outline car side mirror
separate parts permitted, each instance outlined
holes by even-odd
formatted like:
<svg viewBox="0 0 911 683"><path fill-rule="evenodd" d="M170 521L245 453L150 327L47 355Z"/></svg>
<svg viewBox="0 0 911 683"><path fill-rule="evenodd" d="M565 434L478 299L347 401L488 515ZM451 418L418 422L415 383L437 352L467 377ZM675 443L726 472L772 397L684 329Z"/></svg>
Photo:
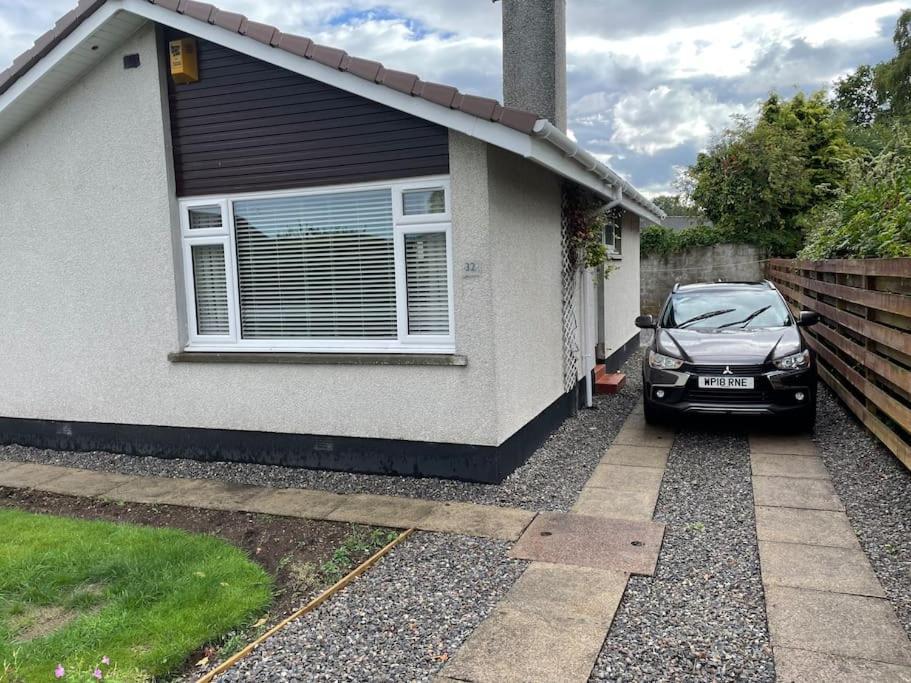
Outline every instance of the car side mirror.
<svg viewBox="0 0 911 683"><path fill-rule="evenodd" d="M799 317L797 323L800 326L808 327L817 324L819 321L819 314L814 311L804 310L799 313Z"/></svg>
<svg viewBox="0 0 911 683"><path fill-rule="evenodd" d="M656 328L656 321L652 315L641 315L636 318L635 323L636 326L643 329L652 329Z"/></svg>

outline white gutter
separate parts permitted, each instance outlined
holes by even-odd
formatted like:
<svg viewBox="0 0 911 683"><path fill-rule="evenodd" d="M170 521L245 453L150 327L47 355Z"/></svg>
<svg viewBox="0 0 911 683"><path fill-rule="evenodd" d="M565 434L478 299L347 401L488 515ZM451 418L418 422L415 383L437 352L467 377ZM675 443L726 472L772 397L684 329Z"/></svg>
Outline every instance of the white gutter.
<svg viewBox="0 0 911 683"><path fill-rule="evenodd" d="M640 215L645 215L649 218L657 217L661 220L667 217L665 213L604 163L599 161L546 119L540 119L535 123L532 134L536 137L545 140L562 151L566 157L570 158L587 170L616 188L616 196L611 206L618 204Z"/></svg>

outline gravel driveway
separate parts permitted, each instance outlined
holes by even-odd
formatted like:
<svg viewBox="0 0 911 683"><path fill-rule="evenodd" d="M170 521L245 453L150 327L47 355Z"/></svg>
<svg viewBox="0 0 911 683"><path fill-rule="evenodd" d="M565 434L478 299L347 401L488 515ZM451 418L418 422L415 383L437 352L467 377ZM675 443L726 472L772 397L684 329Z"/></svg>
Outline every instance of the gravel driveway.
<svg viewBox="0 0 911 683"><path fill-rule="evenodd" d="M307 488L339 493L366 493L448 501L461 501L537 510L568 511L606 448L615 437L627 416L639 399L641 389L640 354L630 357L625 367L628 382L617 395L596 397L596 410L582 410L580 419L569 419L518 469L500 485L487 485L445 480L345 473L272 466L218 462L208 463L182 459L166 459L115 454L103 452L73 452L45 450L14 445L0 447L0 460L19 460L129 474L223 480L255 485L289 488Z"/></svg>
<svg viewBox="0 0 911 683"><path fill-rule="evenodd" d="M528 563L507 558L508 543L462 536L420 533L411 537L356 582L267 641L249 657L218 678L218 682L261 681L428 681L485 617L523 571Z"/></svg>

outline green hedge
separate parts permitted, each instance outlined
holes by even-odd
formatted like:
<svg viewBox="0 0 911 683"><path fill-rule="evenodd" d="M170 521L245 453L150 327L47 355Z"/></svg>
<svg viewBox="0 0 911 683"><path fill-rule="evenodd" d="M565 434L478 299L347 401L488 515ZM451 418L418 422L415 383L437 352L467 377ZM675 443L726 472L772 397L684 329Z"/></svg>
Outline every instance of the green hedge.
<svg viewBox="0 0 911 683"><path fill-rule="evenodd" d="M739 242L730 231L711 226L696 226L679 230L674 230L662 226L654 225L642 231L640 237L640 252L642 256L657 255L665 256L681 252L696 247L707 247L723 243Z"/></svg>

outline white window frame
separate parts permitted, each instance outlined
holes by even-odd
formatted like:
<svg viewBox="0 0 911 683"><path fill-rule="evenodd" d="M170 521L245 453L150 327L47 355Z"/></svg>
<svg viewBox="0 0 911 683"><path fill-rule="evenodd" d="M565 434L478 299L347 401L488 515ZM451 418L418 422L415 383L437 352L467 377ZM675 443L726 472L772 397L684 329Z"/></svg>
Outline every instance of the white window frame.
<svg viewBox="0 0 911 683"><path fill-rule="evenodd" d="M453 353L455 348L452 235L451 230L451 194L449 176L432 176L399 181L383 181L267 192L240 193L179 199L181 235L188 328L187 351L238 352L383 353ZM335 193L386 188L391 189L393 208L393 243L396 303L397 338L385 340L309 339L246 340L241 337L233 203L237 201ZM404 245L405 234L444 232L446 236L449 335L408 335L407 296ZM195 285L193 274L192 245L222 244L225 251L226 275L229 311L229 335L199 335L197 331ZM445 213L404 216L402 191L417 189L444 189ZM222 229L189 229L189 208L218 205L222 207Z"/></svg>
<svg viewBox="0 0 911 683"><path fill-rule="evenodd" d="M607 223L603 231L603 241L607 249L607 254L610 259L615 260L622 260L622 251L616 251L616 238L619 233L621 240L621 250L623 237L622 232L623 228L622 219L615 224L611 223ZM609 243L607 238L608 230L611 230L611 239Z"/></svg>

